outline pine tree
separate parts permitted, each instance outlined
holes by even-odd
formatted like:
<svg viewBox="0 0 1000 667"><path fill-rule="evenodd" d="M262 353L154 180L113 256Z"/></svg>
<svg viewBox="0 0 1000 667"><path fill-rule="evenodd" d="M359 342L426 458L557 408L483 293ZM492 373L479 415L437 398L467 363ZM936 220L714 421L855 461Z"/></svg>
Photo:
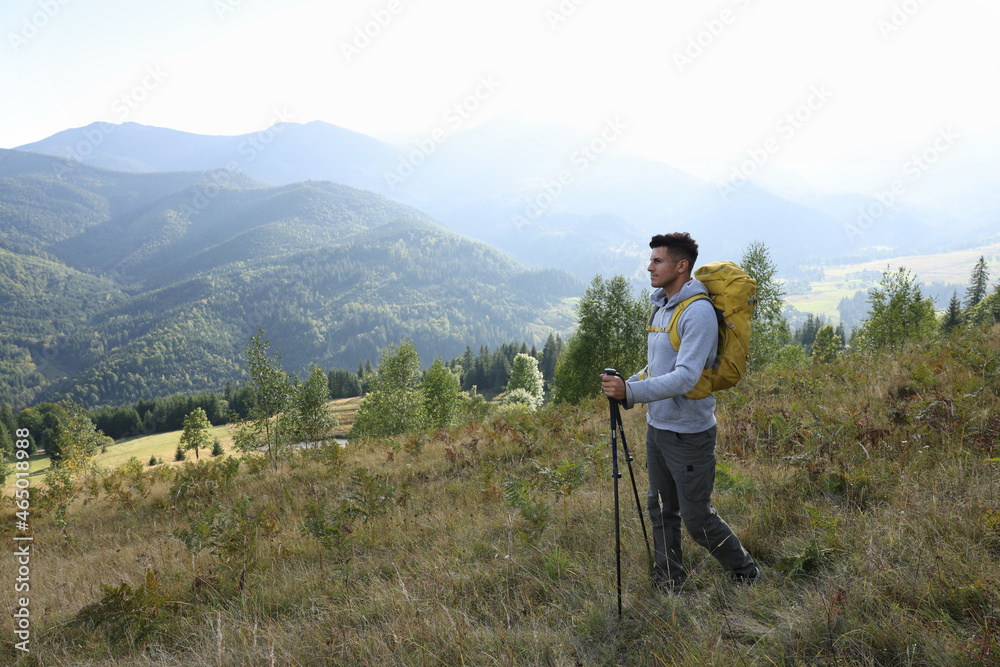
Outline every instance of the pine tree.
<svg viewBox="0 0 1000 667"><path fill-rule="evenodd" d="M782 314L785 291L776 278L777 267L771 258L767 246L760 242L753 242L744 251L739 265L756 281L756 297L757 301L752 318L752 333L750 345L750 364L747 370L751 370L763 367L789 338L788 325Z"/></svg>
<svg viewBox="0 0 1000 667"><path fill-rule="evenodd" d="M963 317L961 304L956 291L950 301L949 306L943 317L941 324L942 333L947 334L961 325Z"/></svg>
<svg viewBox="0 0 1000 667"><path fill-rule="evenodd" d="M845 330L844 323L841 321L836 328L835 332L839 339L839 348L842 349L846 346L847 338Z"/></svg>
<svg viewBox="0 0 1000 667"><path fill-rule="evenodd" d="M988 290L989 276L988 270L984 256L980 257L973 269L970 279L970 285L966 292L965 305L966 309L970 309L977 305L986 295Z"/></svg>
<svg viewBox="0 0 1000 667"><path fill-rule="evenodd" d="M807 354L811 354L814 342L818 333L825 323L822 317L809 313L806 321L802 327L796 332L795 337L796 341L806 350Z"/></svg>
<svg viewBox="0 0 1000 667"><path fill-rule="evenodd" d="M563 340L559 334L554 334L550 333L546 343L542 350L539 368L542 372L544 381L551 384L554 378L557 361L560 354L563 348Z"/></svg>
<svg viewBox="0 0 1000 667"><path fill-rule="evenodd" d="M824 325L816 334L812 346L812 359L813 363L829 363L835 360L838 354L840 346L838 337L832 325Z"/></svg>

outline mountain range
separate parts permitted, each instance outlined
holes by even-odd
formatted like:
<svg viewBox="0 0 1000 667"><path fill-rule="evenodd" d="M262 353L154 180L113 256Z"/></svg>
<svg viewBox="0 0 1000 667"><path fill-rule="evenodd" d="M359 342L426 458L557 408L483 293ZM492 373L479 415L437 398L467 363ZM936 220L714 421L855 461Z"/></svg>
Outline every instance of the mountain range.
<svg viewBox="0 0 1000 667"><path fill-rule="evenodd" d="M303 373L311 365L352 367L394 341L412 337L425 362L457 356L467 347L518 341L541 342L551 332L573 329L572 301L595 274L623 274L644 286L648 236L670 230L690 230L702 247L701 261L736 258L753 240L765 243L782 277L793 278L802 266L971 246L999 238L1000 170L996 165L929 170L900 198L888 188L862 193L763 187L739 177L714 185L670 166L629 153L616 143L629 126L615 117L590 133L561 123L538 126L508 114L455 134L438 131L385 141L321 122L279 123L259 132L236 136L206 136L130 123L94 123L0 154L0 399L18 405L67 397L89 406L218 387L239 377L241 349L258 326L265 329L292 372Z"/></svg>
<svg viewBox="0 0 1000 667"><path fill-rule="evenodd" d="M121 172L22 151L0 150L0 399L18 405L67 397L90 406L221 387L241 377L240 359L249 337L261 326L283 357L286 370L303 374L312 365L353 368L366 359L373 361L389 342L412 338L425 361L459 356L468 345L497 345L516 340L542 344L549 333L572 328L572 311L567 301L582 294L584 284L566 271L527 268L495 248L450 230L413 208L372 193L324 180L270 186L239 171Z"/></svg>
<svg viewBox="0 0 1000 667"><path fill-rule="evenodd" d="M710 183L662 163L630 154L616 142L629 129L626 122L614 118L590 132L564 124L536 125L509 113L453 135L437 130L388 142L319 121L302 124L280 123L260 132L236 136L206 136L134 124L95 124L62 132L18 149L125 171L158 172L224 169L277 186L311 180L330 181L372 192L412 206L445 226L491 244L529 266L565 269L586 281L595 274L623 273L642 283L650 235L673 230L689 230L700 242L705 259L734 258L752 241L764 241L783 275L793 277L800 266L953 248L994 239L1000 234L1000 165L947 168L918 173L912 187L905 173L898 176L910 190L905 198L885 197L893 183L866 193L766 189L738 175L756 171L749 154L726 183Z"/></svg>

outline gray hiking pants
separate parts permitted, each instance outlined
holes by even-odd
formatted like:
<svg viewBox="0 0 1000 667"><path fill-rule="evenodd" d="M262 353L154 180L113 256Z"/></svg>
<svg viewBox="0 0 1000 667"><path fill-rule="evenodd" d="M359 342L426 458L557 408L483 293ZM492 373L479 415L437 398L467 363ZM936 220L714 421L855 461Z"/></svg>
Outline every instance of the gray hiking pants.
<svg viewBox="0 0 1000 667"><path fill-rule="evenodd" d="M715 447L717 427L695 434L677 433L648 426L646 439L649 491L647 499L655 550L655 578L661 581L679 582L686 576L682 556L681 525L682 520L693 540L707 549L722 565L725 570L744 573L752 569L754 562L728 524L719 517L711 503L716 467Z"/></svg>

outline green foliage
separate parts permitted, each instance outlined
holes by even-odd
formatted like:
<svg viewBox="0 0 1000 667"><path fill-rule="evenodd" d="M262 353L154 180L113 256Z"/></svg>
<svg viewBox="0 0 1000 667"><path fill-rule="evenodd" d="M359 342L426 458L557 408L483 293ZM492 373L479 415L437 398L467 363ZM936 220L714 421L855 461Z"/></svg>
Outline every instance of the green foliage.
<svg viewBox="0 0 1000 667"><path fill-rule="evenodd" d="M467 347L465 354L447 363L450 368L461 371L461 388L470 391L474 386L479 391L504 391L511 378L514 361L517 355L529 353L526 343L508 342L491 351L488 345L481 346L478 353L473 355L471 347ZM550 337L551 344L547 343L540 357L549 359L552 365L553 371L558 351L562 349L562 339ZM531 357L539 358L537 350L532 350ZM551 380L551 375L547 378Z"/></svg>
<svg viewBox="0 0 1000 667"><path fill-rule="evenodd" d="M177 394L155 398L150 400L140 400L130 405L106 406L92 412L91 417L99 429L114 440L129 437L182 430L186 418L190 413L199 408L203 410L208 421L213 425L220 425L229 422L230 405L227 399L211 391L206 391L193 394ZM230 388L226 395L232 398L236 390Z"/></svg>
<svg viewBox="0 0 1000 667"><path fill-rule="evenodd" d="M273 467L276 468L278 459L289 442L292 431L287 420L279 419L291 406L292 387L288 377L281 367L280 355L271 351L270 343L264 336L263 330L259 328L257 332L250 340L245 352L245 368L250 378L248 385L252 401L248 417L237 425L234 440L237 447L244 451L264 450Z"/></svg>
<svg viewBox="0 0 1000 667"><path fill-rule="evenodd" d="M362 394L361 382L361 378L357 373L343 369L333 369L328 372L328 389L330 398L335 399L348 398L358 396Z"/></svg>
<svg viewBox="0 0 1000 667"><path fill-rule="evenodd" d="M184 449L179 443L175 451L174 460L176 462L186 461L186 455Z"/></svg>
<svg viewBox="0 0 1000 667"><path fill-rule="evenodd" d="M386 476L373 475L367 468L359 468L351 473L349 490L346 496L346 513L359 518L366 523L379 516L386 513L392 505L397 495L397 490Z"/></svg>
<svg viewBox="0 0 1000 667"><path fill-rule="evenodd" d="M946 335L957 328L961 326L964 318L962 308L956 292L955 292L943 317L940 325L942 333Z"/></svg>
<svg viewBox="0 0 1000 667"><path fill-rule="evenodd" d="M522 406L525 412L533 412L537 410L540 402L538 398L525 388L517 388L507 392L503 399L502 406L506 408L514 409L513 406Z"/></svg>
<svg viewBox="0 0 1000 667"><path fill-rule="evenodd" d="M791 577L804 576L814 574L822 568L829 565L835 555L843 551L843 546L837 534L837 528L840 518L831 518L825 515L816 507L807 505L806 509L810 516L810 522L814 529L813 535L801 545L799 549L792 554L781 557L775 564L775 569Z"/></svg>
<svg viewBox="0 0 1000 667"><path fill-rule="evenodd" d="M277 533L279 526L273 511L265 507L253 507L248 497L244 496L227 509L220 505L205 510L191 519L187 528L176 530L173 536L183 542L193 554L207 548L218 560L223 572L223 576L234 583L237 591L244 592L248 577L259 567L262 558L261 551L263 544Z"/></svg>
<svg viewBox="0 0 1000 667"><path fill-rule="evenodd" d="M427 423L424 400L420 388L421 375L419 358L412 341L408 340L395 347L390 344L381 353L378 365L369 384L369 391L362 401L350 433L350 438L390 437L418 429Z"/></svg>
<svg viewBox="0 0 1000 667"><path fill-rule="evenodd" d="M133 648L144 646L164 631L168 620L167 613L174 604L160 589L160 584L152 570L147 570L144 583L134 590L124 581L118 588L102 584L102 599L81 609L74 618L74 624L92 632L99 632L113 648L123 644Z"/></svg>
<svg viewBox="0 0 1000 667"><path fill-rule="evenodd" d="M68 525L68 507L76 497L81 489L81 485L74 477L69 467L60 463L56 463L47 468L44 474L45 490L41 493L36 495L36 508L43 510L52 510L55 525L64 532Z"/></svg>
<svg viewBox="0 0 1000 667"><path fill-rule="evenodd" d="M308 509L305 516L297 525L299 530L315 539L326 550L334 555L335 560L342 562L349 560L349 552L354 536L353 523L357 515L352 509L351 505L344 500L332 508L322 507Z"/></svg>
<svg viewBox="0 0 1000 667"><path fill-rule="evenodd" d="M14 456L14 439L4 424L0 423L0 461L4 461L8 458Z"/></svg>
<svg viewBox="0 0 1000 667"><path fill-rule="evenodd" d="M186 599L159 617L171 626L120 660L229 663L265 662L272 641L278 662L310 664L491 664L499 654L518 664L865 664L990 664L1000 643L994 617L1000 595L995 577L1000 521L995 497L1000 427L1000 327L972 327L951 336L905 344L900 350L858 354L849 351L829 367L812 366L801 345L788 345L798 360L781 371L776 363L757 371L719 400L719 464L713 502L765 571L752 591L731 588L725 573L703 549L685 554L693 578L679 597L650 588L641 533L628 490L621 506L622 567L625 613L619 623L614 613L614 526L605 402L599 398L422 434L422 457L386 460L384 448L347 447L344 455L359 480L339 479L304 451L270 476L236 475L232 489L205 502L193 492L180 502L157 487L131 511L90 501L62 545L52 543L44 553L47 569L79 573L103 563L139 583L147 556ZM66 626L82 603L64 604L79 591L40 586L38 602L50 611L38 650L69 664L104 662L101 627L73 633ZM241 586L243 542L258 518L281 525L280 533L256 540L239 600L225 599ZM623 412L627 434L642 438L643 414ZM162 548L162 532L179 529L177 548ZM229 545L233 561L205 553ZM37 531L52 527L52 518L39 511ZM643 468L644 448L635 450L637 473ZM230 499L250 497L245 512ZM557 521L559 497L566 521ZM512 633L506 617L524 630Z"/></svg>
<svg viewBox="0 0 1000 667"><path fill-rule="evenodd" d="M424 402L424 410L431 427L442 428L454 422L457 417L460 404L458 379L444 365L439 357L424 374L421 383L420 391Z"/></svg>
<svg viewBox="0 0 1000 667"><path fill-rule="evenodd" d="M752 332L750 346L750 360L748 368L750 371L765 367L772 359L777 350L786 343L789 337L788 325L782 314L785 291L777 277L777 266L771 258L767 245L755 240L744 249L739 264L756 283L756 297L757 301L752 317Z"/></svg>
<svg viewBox="0 0 1000 667"><path fill-rule="evenodd" d="M151 478L146 474L141 462L137 458L132 458L111 472L103 476L100 481L103 490L110 503L114 506L130 509L134 507L138 501L148 495L152 482ZM155 458L152 458L150 465L155 465Z"/></svg>
<svg viewBox="0 0 1000 667"><path fill-rule="evenodd" d="M207 448L211 440L210 429L211 426L203 409L199 407L190 413L185 419L182 433L180 437L179 447L186 451L194 448L196 455L196 459L200 458L199 452L200 448Z"/></svg>
<svg viewBox="0 0 1000 667"><path fill-rule="evenodd" d="M16 428L28 429L30 436L29 440L34 444L28 451L33 452L37 449L43 449L49 455L50 459L58 462L62 459L63 454L59 437L70 418L63 404L42 403L23 410L16 417Z"/></svg>
<svg viewBox="0 0 1000 667"><path fill-rule="evenodd" d="M965 312L965 321L972 326L990 325L1000 321L1000 283L998 283L990 294L972 308Z"/></svg>
<svg viewBox="0 0 1000 667"><path fill-rule="evenodd" d="M542 372L544 381L551 384L554 379L557 362L564 346L564 342L561 335L550 333L541 354L539 362L539 370Z"/></svg>
<svg viewBox="0 0 1000 667"><path fill-rule="evenodd" d="M526 480L511 476L504 480L503 485L504 497L509 505L518 510L525 524L524 528L520 532L521 537L528 543L537 543L549 522L550 516L550 506L540 498L539 477L532 477Z"/></svg>
<svg viewBox="0 0 1000 667"><path fill-rule="evenodd" d="M557 363L555 375L553 397L555 402L576 402L598 394L600 386L599 377L604 368L613 367L626 377L640 370L646 364L646 323L652 308L645 294L635 297L624 277L619 275L606 281L599 276L595 276L577 307L578 326L576 332L568 341Z"/></svg>
<svg viewBox="0 0 1000 667"><path fill-rule="evenodd" d="M989 275L987 265L984 256L981 255L973 269L970 279L970 284L966 292L965 305L966 310L971 309L981 302L987 295L989 279Z"/></svg>
<svg viewBox="0 0 1000 667"><path fill-rule="evenodd" d="M174 503L179 503L191 499L201 501L213 498L221 491L231 487L241 464L241 459L230 457L194 463L189 462L175 469L169 493ZM242 460L246 462L246 457Z"/></svg>
<svg viewBox="0 0 1000 667"><path fill-rule="evenodd" d="M813 363L830 363L836 359L840 350L840 339L836 334L832 325L826 325L818 331L813 344L812 359Z"/></svg>
<svg viewBox="0 0 1000 667"><path fill-rule="evenodd" d="M327 376L319 367L314 366L307 380L293 386L291 402L283 417L292 440L321 446L333 438L333 431L339 423L329 407L329 388Z"/></svg>
<svg viewBox="0 0 1000 667"><path fill-rule="evenodd" d="M40 507L54 509L56 525L64 531L68 524L68 508L80 491L86 479L92 476L97 472L93 462L94 457L106 440L105 436L97 430L84 409L78 405L70 404L66 410L67 422L57 434L57 445L61 452L61 458L47 468L45 474L46 491L38 498Z"/></svg>
<svg viewBox="0 0 1000 667"><path fill-rule="evenodd" d="M220 456L224 454L224 450L220 439L216 437L213 441L213 444L211 452L211 456L216 457Z"/></svg>
<svg viewBox="0 0 1000 667"><path fill-rule="evenodd" d="M538 368L538 360L524 353L519 353L514 360L511 378L506 388L509 400L511 393L522 390L527 394L528 400L519 402L526 402L534 409L540 408L544 398L544 381L542 373Z"/></svg>
<svg viewBox="0 0 1000 667"><path fill-rule="evenodd" d="M564 521L568 530L568 511L567 507L569 496L586 482L588 477L586 462L581 460L564 460L554 468L542 468L539 472L544 488L554 493L556 497L563 499Z"/></svg>
<svg viewBox="0 0 1000 667"><path fill-rule="evenodd" d="M582 291L579 281L564 271L526 269L493 248L450 232L414 209L366 192L324 181L269 188L233 172L221 187L209 173L119 174L73 164L57 179L50 160L42 168L9 151L0 190L5 225L0 230L0 399L19 407L66 396L88 407L131 404L145 397L219 389L239 376L238 356L247 334L262 325L287 352L286 368L303 376L312 363L345 368L376 355L398 330L407 332L425 359L453 357L471 343L494 345L530 334L524 322L543 322L543 331L564 329L569 322L561 301ZM220 194L196 211L191 205L193 191L218 187ZM532 326L530 336L545 335ZM468 275L468 265L481 270Z"/></svg>
<svg viewBox="0 0 1000 667"><path fill-rule="evenodd" d="M931 334L936 327L933 302L924 298L913 274L901 266L896 272L885 271L879 286L872 289L868 296L869 312L856 337L859 348L870 351L900 349L906 342L919 340Z"/></svg>

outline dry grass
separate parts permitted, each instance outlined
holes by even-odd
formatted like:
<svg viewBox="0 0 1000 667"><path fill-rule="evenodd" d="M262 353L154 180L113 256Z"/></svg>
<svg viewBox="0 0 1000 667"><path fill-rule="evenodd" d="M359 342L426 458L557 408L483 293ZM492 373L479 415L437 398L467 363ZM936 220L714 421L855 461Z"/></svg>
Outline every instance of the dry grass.
<svg viewBox="0 0 1000 667"><path fill-rule="evenodd" d="M926 344L889 359L848 359L824 368L773 369L746 380L721 401L719 467L715 504L764 567L766 576L753 590L733 588L712 558L687 540L686 557L693 575L686 591L664 596L649 587L646 555L627 476L622 479L624 615L618 620L615 601L614 523L605 402L497 417L419 437L352 443L340 461L297 452L276 473L243 461L236 478L179 488L169 472L149 479L149 493L129 505L100 495L72 506L65 535L40 508L34 511L35 548L31 563L32 653L22 663L48 665L1000 665L1000 328L978 336ZM352 521L340 547L325 548L300 523L308 517L327 516L348 499L358 508L360 469L387 486L367 495L368 518ZM542 483L562 461L584 462L588 478L563 504ZM105 586L133 592L118 616L90 628L75 623L86 606L111 599ZM176 531L191 530L208 510L220 531L216 546L191 553ZM645 489L642 413L624 413L641 495ZM518 510L505 495L505 481L519 479L530 500ZM153 571L160 597L135 594ZM13 582L13 558L0 559L0 581ZM134 641L136 624L146 620L152 629L145 641ZM115 624L133 628L114 644ZM2 649L5 661L17 658L9 640ZM532 522L524 507L548 509ZM13 526L10 506L0 520ZM3 597L4 619L14 610Z"/></svg>

